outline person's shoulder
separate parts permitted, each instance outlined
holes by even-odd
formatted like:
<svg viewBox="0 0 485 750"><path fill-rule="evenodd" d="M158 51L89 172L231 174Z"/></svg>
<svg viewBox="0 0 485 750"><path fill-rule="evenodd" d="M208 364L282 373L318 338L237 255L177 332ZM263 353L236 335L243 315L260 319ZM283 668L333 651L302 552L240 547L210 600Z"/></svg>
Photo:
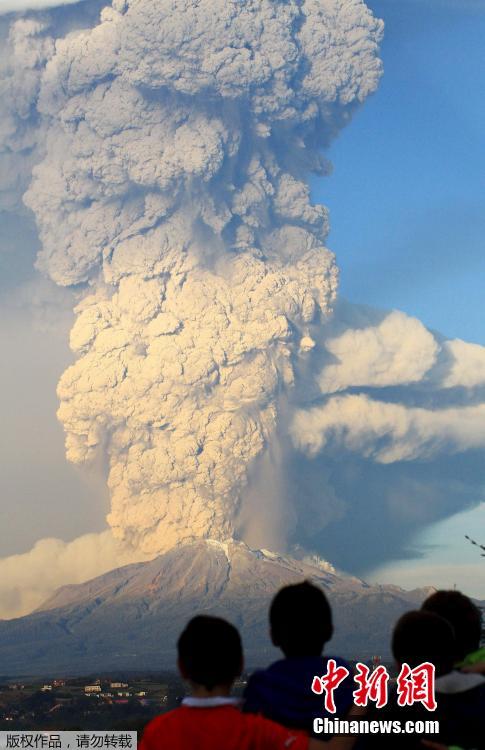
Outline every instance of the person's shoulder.
<svg viewBox="0 0 485 750"><path fill-rule="evenodd" d="M341 657L332 655L317 655L291 658L285 658L272 663L269 667L258 674L256 678L256 683L277 682L282 679L307 679L309 675L324 675L330 659L334 660L337 667L344 667L351 675L352 669L346 660Z"/></svg>
<svg viewBox="0 0 485 750"><path fill-rule="evenodd" d="M149 722L143 731L142 742L145 746L161 732L165 731L168 726L178 722L182 719L183 709L179 707L163 714L158 715Z"/></svg>
<svg viewBox="0 0 485 750"><path fill-rule="evenodd" d="M282 659L272 663L266 668L257 670L250 675L245 692L249 691L267 683L271 683L278 679L281 674L285 672L285 664L286 660Z"/></svg>
<svg viewBox="0 0 485 750"><path fill-rule="evenodd" d="M252 684L254 684L264 679L267 673L267 669L258 669L253 672L249 677L248 682L248 686Z"/></svg>
<svg viewBox="0 0 485 750"><path fill-rule="evenodd" d="M308 746L308 735L301 731L290 729L259 714L250 714L244 714L245 728L248 736L260 743L262 747L273 748L285 748L291 746L292 750L307 750Z"/></svg>
<svg viewBox="0 0 485 750"><path fill-rule="evenodd" d="M254 691L258 690L261 685L264 685L267 679L267 670L256 670L249 678L247 684L244 690L244 696L247 700L248 695L252 694Z"/></svg>

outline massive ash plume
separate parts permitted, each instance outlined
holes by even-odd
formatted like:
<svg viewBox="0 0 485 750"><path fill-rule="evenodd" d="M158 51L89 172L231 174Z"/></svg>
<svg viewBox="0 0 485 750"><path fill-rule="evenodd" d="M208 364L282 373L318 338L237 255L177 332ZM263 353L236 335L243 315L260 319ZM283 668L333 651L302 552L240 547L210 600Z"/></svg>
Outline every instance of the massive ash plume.
<svg viewBox="0 0 485 750"><path fill-rule="evenodd" d="M250 470L279 433L282 407L299 378L299 361L305 361L336 296L337 274L334 258L324 244L328 228L327 211L310 200L308 176L328 169L320 151L378 83L381 69L377 53L382 27L360 0L245 0L114 0L90 29L55 27L55 14L12 21L10 32L11 90L22 89L24 99L4 98L12 128L4 133L5 151L21 168L6 193L22 192L32 161L36 164L23 202L34 211L42 244L37 265L58 284L74 288L80 300L70 342L77 359L59 381L60 417L65 429L68 459L81 465L102 451L106 457L112 504L108 520L117 538L146 554L155 554L178 542L200 536L223 539L233 536Z"/></svg>

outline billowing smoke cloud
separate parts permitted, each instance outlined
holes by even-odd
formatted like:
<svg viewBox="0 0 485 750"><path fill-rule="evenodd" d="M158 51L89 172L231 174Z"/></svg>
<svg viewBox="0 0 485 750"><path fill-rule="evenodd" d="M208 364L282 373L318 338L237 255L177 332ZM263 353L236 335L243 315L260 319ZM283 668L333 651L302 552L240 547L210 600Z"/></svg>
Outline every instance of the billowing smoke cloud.
<svg viewBox="0 0 485 750"><path fill-rule="evenodd" d="M340 304L332 320L329 315L336 300L337 271L333 255L324 247L329 225L326 208L311 203L307 175L328 171L321 152L378 82L381 70L377 54L382 28L360 0L132 0L116 0L99 14L97 0L6 20L0 31L6 52L0 67L0 202L0 210L33 210L42 244L36 265L74 300L77 319L70 335L75 361L59 381L60 418L65 430L68 459L79 465L105 460L111 497L110 531L68 543L43 539L31 552L0 561L4 615L20 614L37 605L56 585L84 580L119 564L145 558L197 536L221 539L240 534L256 545L318 551L338 564L358 570L397 554L415 528L480 501L484 442L485 348L459 341L446 341L403 313L383 313ZM40 583L37 570L50 570Z"/></svg>
<svg viewBox="0 0 485 750"><path fill-rule="evenodd" d="M26 81L13 64L12 89L22 89L21 104L12 96L6 103L11 126L5 136L7 157L26 164L7 191L24 184L24 173L33 158L37 162L23 202L34 211L42 244L37 266L59 285L84 290L70 341L77 358L59 383L60 417L65 429L68 459L82 465L102 451L107 457L112 506L108 519L116 538L149 555L196 536L224 538L234 535L240 506L251 469L279 429L284 394L293 389L299 362L314 345L309 330L327 316L335 299L337 276L333 255L323 246L328 229L327 211L310 203L307 174L327 169L319 151L348 119L353 107L375 89L382 69L376 53L382 29L361 0L319 2L315 0L276 2L115 0L93 27L59 36L54 25L32 18L16 20L10 28L10 43Z"/></svg>
<svg viewBox="0 0 485 750"><path fill-rule="evenodd" d="M55 589L67 583L74 584L84 582L116 567L140 561L144 557L116 541L109 530L98 534L86 534L69 543L54 538L40 540L29 552L0 559L0 587L1 617L6 619L23 616L41 605Z"/></svg>
<svg viewBox="0 0 485 750"><path fill-rule="evenodd" d="M46 32L46 22L36 18L20 18L9 24L0 24L0 38L4 52L0 60L0 211L7 211L20 208L22 195L28 185L33 164L40 157L35 151L43 129L35 108L40 86L41 76L47 61L54 52L54 41Z"/></svg>

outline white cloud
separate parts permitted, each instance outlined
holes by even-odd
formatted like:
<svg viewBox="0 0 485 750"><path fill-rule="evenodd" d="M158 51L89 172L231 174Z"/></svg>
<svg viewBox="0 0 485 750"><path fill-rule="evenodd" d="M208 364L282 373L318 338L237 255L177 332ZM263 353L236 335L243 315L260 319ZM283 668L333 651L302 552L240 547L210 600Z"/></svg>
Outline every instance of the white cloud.
<svg viewBox="0 0 485 750"><path fill-rule="evenodd" d="M454 453L485 447L485 404L455 408L438 409L432 410L373 400L364 395L348 395L330 398L325 405L297 413L292 426L293 439L298 447L311 455L315 455L331 443L359 453L379 463L428 459L440 453Z"/></svg>
<svg viewBox="0 0 485 750"><path fill-rule="evenodd" d="M442 379L441 385L445 388L449 388L460 386L468 389L485 385L485 346L465 342L459 339L456 339L445 342L444 347L449 359L449 364L448 369Z"/></svg>
<svg viewBox="0 0 485 750"><path fill-rule="evenodd" d="M84 1L82 0L0 0L0 15L13 12L20 12L28 10L36 10L54 7L58 7L62 5L73 4Z"/></svg>
<svg viewBox="0 0 485 750"><path fill-rule="evenodd" d="M387 315L379 325L356 329L347 329L342 335L324 341L325 349L338 360L335 364L329 364L323 369L319 381L322 392L331 393L357 386L384 386L403 385L420 381L436 362L439 346L432 334L427 330L421 322L398 311L394 311Z"/></svg>
<svg viewBox="0 0 485 750"><path fill-rule="evenodd" d="M334 325L338 330L338 335L330 336L322 341L322 347L337 361L326 364L320 374L319 383L322 393L334 393L353 388L374 388L418 384L438 390L459 387L471 389L485 385L485 347L460 340L439 341L420 321L399 311L393 311L385 315L380 322L367 325L360 309L347 306L346 313L351 318L343 325L337 314Z"/></svg>

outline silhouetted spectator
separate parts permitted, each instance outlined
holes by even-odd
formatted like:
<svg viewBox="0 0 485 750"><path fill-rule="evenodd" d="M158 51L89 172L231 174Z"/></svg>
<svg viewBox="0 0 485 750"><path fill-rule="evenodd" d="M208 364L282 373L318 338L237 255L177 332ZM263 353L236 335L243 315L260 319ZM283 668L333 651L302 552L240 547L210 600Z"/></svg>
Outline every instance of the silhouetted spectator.
<svg viewBox="0 0 485 750"><path fill-rule="evenodd" d="M446 619L434 613L421 610L409 612L401 616L395 626L392 637L392 652L399 667L405 662L413 669L426 661L435 665L435 673L436 677L449 673L453 669L456 644L454 630Z"/></svg>
<svg viewBox="0 0 485 750"><path fill-rule="evenodd" d="M178 666L182 675L189 683L192 695L183 700L181 707L159 716L150 722L143 735L140 750L317 750L323 744L303 733L291 730L259 716L241 713L237 699L230 697L231 687L236 677L240 675L243 667L243 655L240 637L236 628L223 619L199 615L190 621L178 640ZM332 750L350 750L354 744L354 738L336 737L326 747Z"/></svg>
<svg viewBox="0 0 485 750"><path fill-rule="evenodd" d="M412 669L428 661L435 666L435 693L437 704L437 710L431 713L420 703L402 708L398 706L396 696L391 696L388 705L381 710L373 709L366 718L382 720L400 721L402 726L407 722L435 720L439 722L440 734L427 734L426 739L441 745L478 750L485 748L485 679L480 676L463 674L453 668L457 648L453 628L447 620L433 612L421 610L407 613L400 618L395 627L392 639L392 651L398 666L408 664ZM361 740L358 747L375 749L418 750L425 735L403 734L394 734L391 739L383 734Z"/></svg>
<svg viewBox="0 0 485 750"><path fill-rule="evenodd" d="M353 703L353 681L350 675L335 692L336 713L332 715L325 712L322 697L311 692L313 677L326 674L328 658L333 658L338 666L350 668L342 658L322 656L325 644L331 639L333 632L331 608L323 591L308 581L283 587L273 599L269 614L271 639L274 645L281 649L285 658L277 661L265 670L258 671L251 676L244 695L245 699L244 711L259 713L286 726L311 732L315 717L343 718Z"/></svg>
<svg viewBox="0 0 485 750"><path fill-rule="evenodd" d="M445 745L482 750L485 746L485 678L477 674L466 674L454 668L456 660L478 645L480 636L480 613L469 599L458 592L438 592L427 600L421 611L403 616L396 627L393 642L393 651L398 662L414 659L418 662L426 660L435 664L436 670L435 690L437 703L436 719L440 722L440 741ZM453 641L438 620L445 621L454 635ZM457 605L455 610L452 605L453 601Z"/></svg>
<svg viewBox="0 0 485 750"><path fill-rule="evenodd" d="M481 627L481 613L477 606L466 596L459 591L449 590L439 590L426 599L422 606L422 610L434 612L450 622L455 632L456 646L455 662L459 665L471 665L475 663L485 661L485 648L480 649Z"/></svg>

